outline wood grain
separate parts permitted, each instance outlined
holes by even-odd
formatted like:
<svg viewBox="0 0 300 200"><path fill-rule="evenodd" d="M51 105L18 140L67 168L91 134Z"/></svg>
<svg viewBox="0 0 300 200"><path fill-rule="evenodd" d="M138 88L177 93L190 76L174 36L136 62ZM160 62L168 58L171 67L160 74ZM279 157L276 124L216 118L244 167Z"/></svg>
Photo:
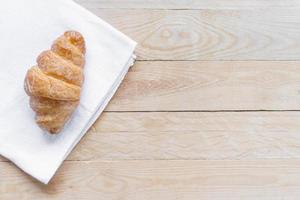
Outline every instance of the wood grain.
<svg viewBox="0 0 300 200"><path fill-rule="evenodd" d="M127 10L117 9L95 9L91 9L94 13L136 40L139 44L136 51L139 60L299 60L300 56L300 9L253 9L249 10L243 9L193 10L151 10L131 9Z"/></svg>
<svg viewBox="0 0 300 200"><path fill-rule="evenodd" d="M166 199L176 199L189 200L193 199L210 200L237 200L241 199L246 200L258 199L263 200L275 200L284 199L295 200L299 198L300 192L300 160L278 160L276 161L126 161L110 162L106 161L96 162L66 162L52 181L49 186L45 186L24 175L9 163L0 163L0 200L55 199L65 200L70 199L81 200L85 199L136 200L145 199L149 200Z"/></svg>
<svg viewBox="0 0 300 200"><path fill-rule="evenodd" d="M195 0L182 1L174 0L167 0L169 1L163 0L75 0L80 4L88 8L126 8L133 9L131 8L140 9L145 9L143 8L151 9L243 9L274 8L278 7L283 8L292 8L300 6L300 2L296 0L241 0L201 0L203 1Z"/></svg>
<svg viewBox="0 0 300 200"><path fill-rule="evenodd" d="M259 61L238 61L190 62L138 62L131 70L107 109L107 111L170 111L229 110L300 110L300 62L288 61L289 62Z"/></svg>
<svg viewBox="0 0 300 200"><path fill-rule="evenodd" d="M124 160L173 160L177 159L186 160L225 160L230 159L241 160L264 159L300 158L300 112L255 112L209 113L201 112L197 113L191 112L186 113L182 112L176 113L172 112L170 113L104 113L67 159L79 161Z"/></svg>
<svg viewBox="0 0 300 200"><path fill-rule="evenodd" d="M300 112L270 112L214 113L181 113L106 113L96 122L91 130L88 134L75 149L68 159L71 160L159 160L174 160L178 159L187 160L195 159L198 160L217 160L236 159L241 160L264 159L295 158L300 158Z"/></svg>

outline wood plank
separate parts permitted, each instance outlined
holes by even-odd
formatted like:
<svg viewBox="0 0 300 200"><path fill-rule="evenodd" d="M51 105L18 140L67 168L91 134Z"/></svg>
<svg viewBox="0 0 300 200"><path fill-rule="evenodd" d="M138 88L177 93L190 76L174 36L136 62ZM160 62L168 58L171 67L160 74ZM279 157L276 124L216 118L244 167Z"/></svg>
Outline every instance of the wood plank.
<svg viewBox="0 0 300 200"><path fill-rule="evenodd" d="M100 199L123 200L128 199L133 200L188 199L186 200L197 199L236 200L241 199L245 200L260 199L265 200L294 199L298 199L300 195L300 160L279 160L277 161L168 161L133 161L103 162L66 162L52 181L49 186L45 186L24 175L9 163L0 163L0 200L55 199Z"/></svg>
<svg viewBox="0 0 300 200"><path fill-rule="evenodd" d="M176 113L104 113L78 145L68 158L68 160L84 160L88 161L115 160L152 160L156 159L161 160L190 159L216 160L235 159L242 160L265 159L296 158L300 158L300 112L256 112L208 113L202 112L196 113L190 112L186 113L182 112Z"/></svg>
<svg viewBox="0 0 300 200"><path fill-rule="evenodd" d="M219 113L105 113L95 124L88 134L75 149L68 159L71 160L152 160L197 159L209 160L232 159L244 160L261 159L300 158L300 112L260 112L224 113Z"/></svg>
<svg viewBox="0 0 300 200"><path fill-rule="evenodd" d="M93 8L91 11L131 37L136 40L139 44L136 51L139 60L299 60L300 56L300 9L253 9L249 10L245 9L195 10L171 10L107 9L99 9Z"/></svg>
<svg viewBox="0 0 300 200"><path fill-rule="evenodd" d="M186 110L190 111L207 110L300 110L300 62L288 61L289 62L257 61L240 61L236 62L228 61L216 62L138 62L131 70L107 109L107 111L179 111Z"/></svg>
<svg viewBox="0 0 300 200"><path fill-rule="evenodd" d="M264 159L300 158L300 112L247 112L209 113L201 112L197 113L189 112L169 113L104 113L78 145L66 160L87 160L91 161L112 160L143 160L164 159L168 160L183 159L201 159L205 160L236 159L241 160Z"/></svg>
<svg viewBox="0 0 300 200"><path fill-rule="evenodd" d="M241 8L245 9L258 8L272 8L277 7L292 8L300 6L300 2L296 0L252 0L248 1L232 0L210 0L206 1L192 0L187 1L169 0L168 1L164 0L77 0L75 1L88 8L132 8L163 9L236 9Z"/></svg>

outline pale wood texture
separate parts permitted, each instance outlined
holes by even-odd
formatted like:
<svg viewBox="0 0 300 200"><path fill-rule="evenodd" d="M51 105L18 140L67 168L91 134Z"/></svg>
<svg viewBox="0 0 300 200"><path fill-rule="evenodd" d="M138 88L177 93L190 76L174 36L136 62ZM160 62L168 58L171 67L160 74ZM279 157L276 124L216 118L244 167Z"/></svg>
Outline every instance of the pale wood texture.
<svg viewBox="0 0 300 200"><path fill-rule="evenodd" d="M165 0L76 0L81 4L137 41L139 45L136 52L139 62L131 69L122 85L104 113L98 120L68 158L49 185L45 186L26 175L4 158L0 158L0 200L61 199L162 200L176 199L243 200L258 199L269 200L298 200L300 195L300 2L296 0Z"/></svg>
<svg viewBox="0 0 300 200"><path fill-rule="evenodd" d="M222 112L186 112L138 113L104 113L87 134L71 154L67 160L84 161L119 160L174 160L178 159L183 160L220 160L233 159L237 160L258 159L267 159L300 158L300 136L299 132L300 128L300 112L230 112L226 113Z"/></svg>
<svg viewBox="0 0 300 200"><path fill-rule="evenodd" d="M300 112L237 112L227 113L221 112L217 113L187 112L176 113L172 112L170 113L105 113L95 124L88 134L72 153L68 159L73 160L147 160L174 160L178 159L183 160L220 160L233 159L238 160L261 159L300 158Z"/></svg>
<svg viewBox="0 0 300 200"><path fill-rule="evenodd" d="M212 61L206 62L188 62L139 62L131 69L124 82L107 109L109 111L179 111L216 110L300 110L300 61L278 62L255 61L223 62Z"/></svg>
<svg viewBox="0 0 300 200"><path fill-rule="evenodd" d="M238 9L236 8L242 9L274 8L280 7L281 8L294 8L300 6L300 2L297 0L74 0L77 2L86 7L90 9L99 8L123 8L130 9L134 8L149 9Z"/></svg>
<svg viewBox="0 0 300 200"><path fill-rule="evenodd" d="M279 9L237 9L199 10L154 10L132 9L128 10L116 9L90 9L96 14L104 19L136 40L139 44L137 50L138 59L141 60L298 60L300 57L300 9Z"/></svg>
<svg viewBox="0 0 300 200"><path fill-rule="evenodd" d="M241 200L251 200L255 199L266 200L279 200L283 199L294 200L298 200L300 195L300 160L252 161L157 161L112 161L90 162L66 162L52 181L49 186L45 186L38 183L25 176L12 165L8 163L0 163L0 168L5 170L0 170L0 199L16 199L21 200L36 199L83 200L88 199L107 200L167 200L171 199L192 200L196 199L207 200Z"/></svg>

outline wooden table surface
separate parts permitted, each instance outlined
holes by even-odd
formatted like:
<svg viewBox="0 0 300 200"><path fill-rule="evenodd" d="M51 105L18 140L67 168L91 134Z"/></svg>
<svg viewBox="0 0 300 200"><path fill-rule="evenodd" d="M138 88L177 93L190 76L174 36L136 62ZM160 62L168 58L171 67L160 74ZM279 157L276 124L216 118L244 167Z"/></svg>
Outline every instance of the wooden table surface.
<svg viewBox="0 0 300 200"><path fill-rule="evenodd" d="M60 199L159 200L175 199L198 200L265 199L280 200L300 199L300 1L294 0L146 0L76 0L82 5L137 41L139 45L136 50L138 60L127 76L125 80L106 110L71 154L48 186L43 185L26 175L4 158L0 158L0 200Z"/></svg>

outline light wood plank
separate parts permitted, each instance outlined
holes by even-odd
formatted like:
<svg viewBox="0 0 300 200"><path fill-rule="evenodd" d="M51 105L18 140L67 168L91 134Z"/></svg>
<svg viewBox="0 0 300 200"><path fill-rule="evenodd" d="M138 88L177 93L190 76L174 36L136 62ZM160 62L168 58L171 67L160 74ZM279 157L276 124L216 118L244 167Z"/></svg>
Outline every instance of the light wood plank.
<svg viewBox="0 0 300 200"><path fill-rule="evenodd" d="M204 110L300 110L300 62L285 62L245 61L234 62L228 61L226 62L138 62L131 70L107 109L107 111L175 111L187 110L191 111Z"/></svg>
<svg viewBox="0 0 300 200"><path fill-rule="evenodd" d="M246 200L259 199L261 200L298 199L300 195L300 160L279 160L277 161L168 161L138 161L104 162L66 162L50 184L46 187L24 175L9 163L0 163L0 200L55 199L65 200L68 199L97 199L124 200L128 199L133 200L156 200L175 199L228 200Z"/></svg>
<svg viewBox="0 0 300 200"><path fill-rule="evenodd" d="M127 10L117 9L94 9L90 10L114 26L133 38L139 43L137 50L138 59L143 60L299 60L300 56L300 9L258 9L248 10L244 9L230 10L227 9L213 10L141 10L131 9Z"/></svg>
<svg viewBox="0 0 300 200"><path fill-rule="evenodd" d="M261 8L272 8L277 7L292 8L300 6L300 2L296 0L241 0L205 0L207 1L191 0L185 1L171 0L165 1L167 0L77 0L75 1L88 8L136 8L159 9L235 9L240 8L247 9L256 8L254 9Z"/></svg>
<svg viewBox="0 0 300 200"><path fill-rule="evenodd" d="M219 113L105 113L102 118L98 120L86 137L79 144L68 159L73 160L145 160L165 159L169 160L180 159L200 159L208 160L231 159L247 160L258 159L300 158L300 112L268 112L224 113Z"/></svg>
<svg viewBox="0 0 300 200"><path fill-rule="evenodd" d="M68 158L68 160L88 160L92 161L111 160L142 160L165 159L169 160L180 159L202 159L206 160L235 159L243 160L262 159L300 158L300 112L263 112L201 113L175 113L104 113L89 132L78 145Z"/></svg>

